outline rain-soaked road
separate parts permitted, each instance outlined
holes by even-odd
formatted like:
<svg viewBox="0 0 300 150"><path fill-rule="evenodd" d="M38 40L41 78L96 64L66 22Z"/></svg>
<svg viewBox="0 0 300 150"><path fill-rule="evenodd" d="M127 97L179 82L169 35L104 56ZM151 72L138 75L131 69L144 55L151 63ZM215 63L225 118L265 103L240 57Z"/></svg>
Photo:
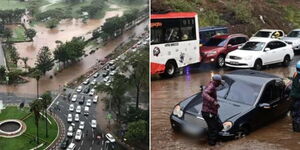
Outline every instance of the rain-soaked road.
<svg viewBox="0 0 300 150"><path fill-rule="evenodd" d="M198 92L200 85L205 85L209 82L212 72L221 74L231 71L228 69L216 69L210 65L205 65L201 64L190 67L184 69L183 73L174 78L168 79L160 79L158 76L152 77L151 90L151 115L152 149L183 149L181 150L190 149L216 149L220 150L235 149L251 150L280 149L285 149L298 150L300 146L300 133L296 133L292 132L292 127L290 117L288 116L253 132L244 138L237 140L220 143L218 146L212 148L207 145L205 138L196 139L192 139L180 134L173 133L170 124L169 116L174 106L175 105L182 100ZM283 77L287 77L292 76L295 71L295 63L300 59L300 55L298 54L291 63L289 67L282 67L279 65L274 65L264 69L263 71L268 72Z"/></svg>

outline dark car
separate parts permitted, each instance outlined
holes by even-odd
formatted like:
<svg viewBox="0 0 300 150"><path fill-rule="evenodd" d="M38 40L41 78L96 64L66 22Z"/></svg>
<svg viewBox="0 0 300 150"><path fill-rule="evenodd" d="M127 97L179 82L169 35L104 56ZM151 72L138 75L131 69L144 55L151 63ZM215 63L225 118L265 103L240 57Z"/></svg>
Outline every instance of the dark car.
<svg viewBox="0 0 300 150"><path fill-rule="evenodd" d="M227 27L217 26L209 26L211 27L207 27L199 28L200 40L200 44L206 43L212 36L224 34L228 34L228 29Z"/></svg>
<svg viewBox="0 0 300 150"><path fill-rule="evenodd" d="M102 75L104 77L108 76L109 75L109 71L105 71Z"/></svg>
<svg viewBox="0 0 300 150"><path fill-rule="evenodd" d="M84 104L85 100L85 96L82 96L79 100L79 104L82 105Z"/></svg>
<svg viewBox="0 0 300 150"><path fill-rule="evenodd" d="M286 115L289 110L291 102L288 97L291 88L289 79L283 79L274 75L256 71L248 70L237 70L222 76L225 81L225 84L217 88L217 97L220 105L219 116L223 124L223 129L219 134L221 137L230 139L240 137L248 134L252 131ZM196 135L203 135L205 132L207 127L206 123L201 114L202 104L202 92L200 92L175 105L173 112L170 116L171 126L176 131L182 131L185 133Z"/></svg>
<svg viewBox="0 0 300 150"><path fill-rule="evenodd" d="M68 146L70 142L69 139L65 138L63 142L62 142L60 147L62 148L60 149L66 149Z"/></svg>
<svg viewBox="0 0 300 150"><path fill-rule="evenodd" d="M83 92L86 94L88 94L90 90L90 87L86 87L88 88L85 88Z"/></svg>
<svg viewBox="0 0 300 150"><path fill-rule="evenodd" d="M227 54L232 51L238 49L238 47L245 43L247 40L248 42L248 38L246 35L242 34L233 34L229 35L228 34L224 35L218 35L214 36L207 41L204 45L200 47L200 54L203 62L206 63L215 63L217 67L223 67L225 64L225 59Z"/></svg>

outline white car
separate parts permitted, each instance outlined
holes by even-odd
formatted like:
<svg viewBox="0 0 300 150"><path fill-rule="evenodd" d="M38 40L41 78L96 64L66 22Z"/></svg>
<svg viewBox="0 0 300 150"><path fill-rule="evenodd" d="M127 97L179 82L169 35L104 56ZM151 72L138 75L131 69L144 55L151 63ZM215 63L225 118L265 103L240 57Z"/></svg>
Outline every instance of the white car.
<svg viewBox="0 0 300 150"><path fill-rule="evenodd" d="M68 122L72 122L73 120L72 114L68 114L67 119Z"/></svg>
<svg viewBox="0 0 300 150"><path fill-rule="evenodd" d="M116 74L116 70L112 71L108 74L111 76L115 75Z"/></svg>
<svg viewBox="0 0 300 150"><path fill-rule="evenodd" d="M91 85L96 85L97 84L97 80L95 78L91 83Z"/></svg>
<svg viewBox="0 0 300 150"><path fill-rule="evenodd" d="M82 91L82 86L78 86L76 91L79 93Z"/></svg>
<svg viewBox="0 0 300 150"><path fill-rule="evenodd" d="M74 119L77 123L79 120L79 114L75 114L75 117Z"/></svg>
<svg viewBox="0 0 300 150"><path fill-rule="evenodd" d="M77 106L76 109L76 113L81 113L81 106Z"/></svg>
<svg viewBox="0 0 300 150"><path fill-rule="evenodd" d="M73 112L75 108L74 104L70 104L69 109L69 111Z"/></svg>
<svg viewBox="0 0 300 150"><path fill-rule="evenodd" d="M109 80L109 76L108 76L104 78L103 81L106 82Z"/></svg>
<svg viewBox="0 0 300 150"><path fill-rule="evenodd" d="M84 129L84 121L80 121L79 128L80 129Z"/></svg>
<svg viewBox="0 0 300 150"><path fill-rule="evenodd" d="M95 93L95 89L91 89L90 93L89 91L89 96L93 96Z"/></svg>
<svg viewBox="0 0 300 150"><path fill-rule="evenodd" d="M68 147L67 146L67 150L74 150L76 146L75 143L70 143Z"/></svg>
<svg viewBox="0 0 300 150"><path fill-rule="evenodd" d="M71 101L74 102L77 100L77 95L75 93L72 97Z"/></svg>
<svg viewBox="0 0 300 150"><path fill-rule="evenodd" d="M90 80L89 82L89 79L87 79L82 83L85 85L89 84Z"/></svg>
<svg viewBox="0 0 300 150"><path fill-rule="evenodd" d="M72 137L73 135L73 128L74 130L73 126L69 126L68 128L67 135L68 137Z"/></svg>
<svg viewBox="0 0 300 150"><path fill-rule="evenodd" d="M92 119L94 120L91 120L91 126L92 128L96 128L97 125L96 120Z"/></svg>
<svg viewBox="0 0 300 150"><path fill-rule="evenodd" d="M278 39L282 39L285 35L285 34L282 30L272 29L262 29L260 30L253 35L249 40L261 39L262 38Z"/></svg>
<svg viewBox="0 0 300 150"><path fill-rule="evenodd" d="M90 99L88 99L86 105L87 106L91 106L92 100Z"/></svg>
<svg viewBox="0 0 300 150"><path fill-rule="evenodd" d="M82 134L82 130L78 129L76 132L75 136L75 140L81 140Z"/></svg>
<svg viewBox="0 0 300 150"><path fill-rule="evenodd" d="M226 66L237 68L253 68L257 70L263 69L261 68L265 65L267 65L277 63L281 63L285 66L287 66L294 56L294 53L291 45L288 44L283 41L275 39L266 38L263 38L259 39L251 40L245 43L242 47L237 50L228 53L225 60Z"/></svg>
<svg viewBox="0 0 300 150"><path fill-rule="evenodd" d="M109 133L108 132L105 136L107 139L108 140L112 143L116 142L115 141L115 138Z"/></svg>
<svg viewBox="0 0 300 150"><path fill-rule="evenodd" d="M93 102L96 103L97 103L98 99L98 96L96 96L93 98Z"/></svg>
<svg viewBox="0 0 300 150"><path fill-rule="evenodd" d="M300 50L300 29L294 29L296 30L292 30L287 36L282 39L284 41L287 43L292 45L294 51L295 50Z"/></svg>
<svg viewBox="0 0 300 150"><path fill-rule="evenodd" d="M93 77L96 78L100 75L99 74L98 72L94 74Z"/></svg>

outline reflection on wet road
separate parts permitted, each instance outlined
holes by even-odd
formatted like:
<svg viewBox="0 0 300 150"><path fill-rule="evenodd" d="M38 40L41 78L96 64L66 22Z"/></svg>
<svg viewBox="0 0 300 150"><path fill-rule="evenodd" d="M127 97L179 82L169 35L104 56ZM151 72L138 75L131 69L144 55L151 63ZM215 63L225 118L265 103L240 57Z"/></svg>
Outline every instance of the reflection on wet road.
<svg viewBox="0 0 300 150"><path fill-rule="evenodd" d="M187 136L176 133L176 135L171 129L169 116L174 106L182 100L198 92L199 92L199 85L206 85L209 81L212 73L218 73L223 74L232 70L230 69L216 69L211 65L206 65L202 64L200 65L196 65L184 68L182 75L178 75L177 77L169 79L160 79L158 76L152 77L151 90L151 106L152 111L151 113L152 149L212 149L206 143L205 138L195 139L188 138ZM258 129L246 137L238 140L223 142L214 148L218 149L252 149L299 149L300 143L300 134L292 132L292 127L290 117L286 117L265 127ZM282 67L279 65L274 65L264 69L263 71L277 75L281 77L291 77L295 71L295 65L298 60L300 60L300 55L298 54L291 63L289 67Z"/></svg>

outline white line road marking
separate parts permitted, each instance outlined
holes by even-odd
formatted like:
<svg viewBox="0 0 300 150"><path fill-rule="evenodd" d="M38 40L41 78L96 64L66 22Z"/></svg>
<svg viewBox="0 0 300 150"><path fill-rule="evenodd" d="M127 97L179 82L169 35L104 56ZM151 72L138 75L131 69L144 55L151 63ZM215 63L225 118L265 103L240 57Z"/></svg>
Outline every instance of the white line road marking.
<svg viewBox="0 0 300 150"><path fill-rule="evenodd" d="M81 146L83 145L83 141L82 139Z"/></svg>
<svg viewBox="0 0 300 150"><path fill-rule="evenodd" d="M81 147L79 147L78 150L80 150Z"/></svg>
<svg viewBox="0 0 300 150"><path fill-rule="evenodd" d="M47 110L48 110L59 97L61 94L58 94L57 96L48 107Z"/></svg>
<svg viewBox="0 0 300 150"><path fill-rule="evenodd" d="M92 150L92 147L90 147L90 150Z"/></svg>
<svg viewBox="0 0 300 150"><path fill-rule="evenodd" d="M94 140L92 140L92 146L94 144Z"/></svg>

